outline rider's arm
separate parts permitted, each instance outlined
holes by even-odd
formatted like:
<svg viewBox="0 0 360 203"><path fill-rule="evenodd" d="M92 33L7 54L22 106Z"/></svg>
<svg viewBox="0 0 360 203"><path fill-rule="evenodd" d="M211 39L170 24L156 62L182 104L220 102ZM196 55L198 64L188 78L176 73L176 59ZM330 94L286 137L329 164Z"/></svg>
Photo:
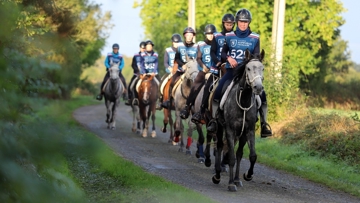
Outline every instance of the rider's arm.
<svg viewBox="0 0 360 203"><path fill-rule="evenodd" d="M125 63L125 62L124 58L121 58L120 63L120 67L119 65L120 73L124 67Z"/></svg>
<svg viewBox="0 0 360 203"><path fill-rule="evenodd" d="M178 66L182 67L182 66L186 64L182 61L181 56L179 51L177 51L175 55L175 61L177 62Z"/></svg>
<svg viewBox="0 0 360 203"><path fill-rule="evenodd" d="M202 68L204 72L208 72L206 71L210 68L206 67L207 66L203 63L202 58L202 53L200 49L200 46L198 46L197 57L197 62L201 68Z"/></svg>
<svg viewBox="0 0 360 203"><path fill-rule="evenodd" d="M109 60L108 55L107 55L104 62L106 69L110 68Z"/></svg>
<svg viewBox="0 0 360 203"><path fill-rule="evenodd" d="M228 57L231 57L229 56L228 55L229 48L226 42L225 40L222 50L221 55L221 62L226 62Z"/></svg>
<svg viewBox="0 0 360 203"><path fill-rule="evenodd" d="M210 53L211 59L214 63L214 64L218 64L220 62L216 54L217 50L217 43L215 39L213 41L212 39L211 45L211 49Z"/></svg>
<svg viewBox="0 0 360 203"><path fill-rule="evenodd" d="M134 73L138 73L139 71L138 63L137 62L136 57L134 54L132 61L132 65L131 65L134 71Z"/></svg>
<svg viewBox="0 0 360 203"><path fill-rule="evenodd" d="M140 58L140 74L142 74L146 73L144 61L144 59L141 55Z"/></svg>
<svg viewBox="0 0 360 203"><path fill-rule="evenodd" d="M169 62L168 64L169 59L167 51L165 49L164 56L164 63L165 71L168 73L170 73L169 66L170 68Z"/></svg>

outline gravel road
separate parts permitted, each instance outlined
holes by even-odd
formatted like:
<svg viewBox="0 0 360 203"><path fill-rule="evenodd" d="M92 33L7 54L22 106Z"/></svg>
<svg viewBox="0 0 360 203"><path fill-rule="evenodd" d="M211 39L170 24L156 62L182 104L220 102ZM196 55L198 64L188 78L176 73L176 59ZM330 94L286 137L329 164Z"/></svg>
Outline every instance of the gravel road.
<svg viewBox="0 0 360 203"><path fill-rule="evenodd" d="M229 192L227 189L228 175L223 173L221 182L217 185L213 184L211 179L213 172L214 160L212 156L212 166L209 168L202 164L197 163L197 158L195 157L196 141L192 144L192 155L184 155L186 154L178 151L179 146L173 146L167 143L168 139L168 133L162 133L158 127L157 132L157 137L152 139L151 135L144 139L140 134L131 133L132 115L129 107L120 104L118 111L116 130L112 131L107 129L107 125L105 122L105 107L102 103L98 105L88 106L77 109L73 114L74 118L87 129L100 137L121 156L144 168L148 172L161 176L168 180L194 190L219 202L270 203L314 202L321 203L337 202L341 203L348 202L360 202L360 199L342 192L334 191L326 187L292 175L285 172L279 171L257 163L254 170L254 177L253 181L247 182L243 180L243 187L238 187L238 192ZM241 174L245 172L249 165L247 160L242 160Z"/></svg>

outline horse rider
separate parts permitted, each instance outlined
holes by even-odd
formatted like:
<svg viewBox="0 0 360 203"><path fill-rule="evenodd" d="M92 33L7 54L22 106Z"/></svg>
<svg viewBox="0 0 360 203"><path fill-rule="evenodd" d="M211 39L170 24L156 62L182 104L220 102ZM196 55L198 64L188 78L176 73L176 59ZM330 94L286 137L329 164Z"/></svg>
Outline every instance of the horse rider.
<svg viewBox="0 0 360 203"><path fill-rule="evenodd" d="M108 70L109 69L111 65L110 63L111 61L114 63L120 63L119 67L120 71L119 72L119 76L124 86L124 91L123 96L124 100L126 96L126 81L124 77L121 72L125 64L125 62L122 55L119 52L119 44L115 43L112 46L113 51L107 54L107 55L104 62L105 64L107 73L106 74L101 85L100 94L95 98L98 100L102 100L103 94L103 89L105 84L108 80L110 78L110 74Z"/></svg>
<svg viewBox="0 0 360 203"><path fill-rule="evenodd" d="M165 85L168 81L170 77L171 78L173 70L175 57L176 51L178 47L179 43L182 43L182 39L180 34L174 33L171 38L172 44L172 46L165 49L164 58L164 63L165 71L166 73L162 76L161 80L161 84ZM159 110L163 109L162 108L161 104L163 101L163 96L162 94L158 94L160 95L159 102L157 105L156 109Z"/></svg>
<svg viewBox="0 0 360 203"><path fill-rule="evenodd" d="M237 26L235 32L226 33L225 40L221 54L222 61L226 61L226 72L224 76L220 79L219 84L215 92L214 98L213 102L218 106L220 102L222 95L222 91L223 87L228 81L231 82L233 78L234 67L235 68L240 64L244 62L244 54L247 48L251 54L260 54L260 36L256 33L252 32L249 26L251 22L252 18L251 12L247 9L244 8L237 11L235 18ZM260 110L261 132L261 136L262 138L273 135L270 129L268 129L268 125L266 121L267 115L267 110L266 95L264 91L261 96L262 104ZM211 122L207 128L208 131L216 131L216 124L215 122Z"/></svg>
<svg viewBox="0 0 360 203"><path fill-rule="evenodd" d="M133 98L133 93L130 87L131 87L134 81L138 76L140 71L140 54L145 51L145 45L146 47L145 41L142 41L139 45L139 52L134 54L132 61L132 65L131 65L133 69L133 73L134 73L133 77L132 77L128 86L128 101L124 104L128 105L131 105Z"/></svg>
<svg viewBox="0 0 360 203"><path fill-rule="evenodd" d="M169 95L171 95L172 91L173 88L176 82L180 77L186 70L186 65L187 61L186 60L187 56L194 59L197 57L197 44L193 42L193 39L196 34L195 30L191 27L186 27L183 32L184 40L185 38L185 43L179 45L175 55L175 60L178 65L178 67L176 71L172 77L171 80L169 91ZM162 107L169 109L171 108L170 96L169 99L166 101L162 103Z"/></svg>
<svg viewBox="0 0 360 203"><path fill-rule="evenodd" d="M151 40L147 40L146 42L145 40L145 51L140 54L140 74L148 74L155 75L154 79L157 84L159 85L158 66L158 53L153 50L154 44ZM134 105L138 105L138 94L136 90L134 91L135 95L135 98L133 102ZM141 79L140 81L136 80L138 81L134 84L141 83Z"/></svg>
<svg viewBox="0 0 360 203"><path fill-rule="evenodd" d="M214 33L216 33L216 28L213 24L209 24L207 25L206 25L204 30L205 40L198 43L197 61L199 65L199 72L196 77L193 85L192 86L190 93L186 101L186 105L182 111L180 112L180 116L183 120L184 119L188 118L190 112L191 106L195 103L196 97L200 91L205 81L205 74L209 72L213 66L213 65L210 54L211 46L212 42L214 38Z"/></svg>
<svg viewBox="0 0 360 203"><path fill-rule="evenodd" d="M191 119L197 123L205 123L205 119L204 115L209 103L210 89L213 84L214 81L219 79L220 75L219 68L222 63L221 58L221 51L225 41L225 37L226 33L233 31L234 26L235 18L232 14L228 13L227 13L223 15L222 20L222 30L223 31L214 33L214 40L212 40L211 47L211 53L210 51L211 58L213 65L210 70L211 74L212 74L208 79L205 84L201 107L200 112L196 112Z"/></svg>

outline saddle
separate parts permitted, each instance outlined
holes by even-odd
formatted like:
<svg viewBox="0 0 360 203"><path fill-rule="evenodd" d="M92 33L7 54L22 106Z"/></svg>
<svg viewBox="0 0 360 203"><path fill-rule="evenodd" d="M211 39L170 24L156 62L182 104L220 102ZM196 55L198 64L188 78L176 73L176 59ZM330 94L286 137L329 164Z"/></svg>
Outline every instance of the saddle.
<svg viewBox="0 0 360 203"><path fill-rule="evenodd" d="M182 74L177 80L174 85L174 86L172 90L172 91L171 95L174 99L176 90L177 89L184 79L185 75L186 74Z"/></svg>

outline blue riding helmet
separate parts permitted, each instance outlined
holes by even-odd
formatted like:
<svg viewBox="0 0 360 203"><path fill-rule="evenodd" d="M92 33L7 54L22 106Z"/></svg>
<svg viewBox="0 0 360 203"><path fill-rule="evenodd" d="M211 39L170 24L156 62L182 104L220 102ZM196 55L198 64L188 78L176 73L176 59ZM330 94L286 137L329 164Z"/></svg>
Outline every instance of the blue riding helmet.
<svg viewBox="0 0 360 203"><path fill-rule="evenodd" d="M119 44L115 43L112 45L113 50L115 48L119 49Z"/></svg>

